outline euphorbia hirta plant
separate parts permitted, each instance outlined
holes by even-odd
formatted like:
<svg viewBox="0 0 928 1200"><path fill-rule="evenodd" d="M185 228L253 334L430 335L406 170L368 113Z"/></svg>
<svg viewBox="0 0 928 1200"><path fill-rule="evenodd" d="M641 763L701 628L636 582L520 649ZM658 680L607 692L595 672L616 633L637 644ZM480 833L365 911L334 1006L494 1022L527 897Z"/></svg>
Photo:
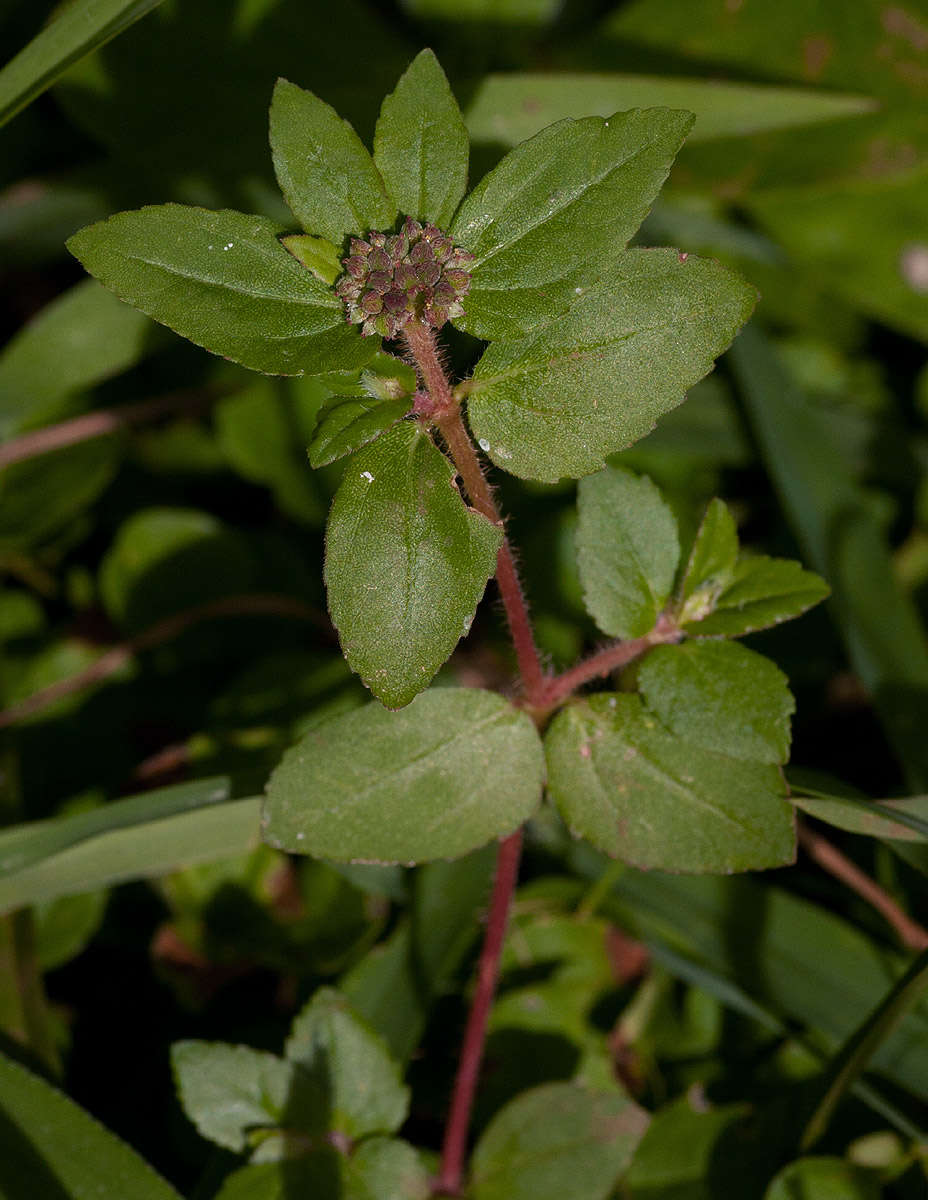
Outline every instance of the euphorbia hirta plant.
<svg viewBox="0 0 928 1200"><path fill-rule="evenodd" d="M308 451L313 465L347 459L328 522L325 572L331 613L347 660L377 699L315 724L283 759L268 784L263 833L273 846L335 860L413 863L458 855L502 837L482 970L449 1123L440 1185L452 1194L459 1188L470 1100L524 825L546 791L573 832L640 867L723 872L779 865L795 855L794 819L780 768L788 754L792 696L776 666L731 639L797 615L824 596L824 584L794 563L741 555L733 519L723 503L713 501L688 553L682 553L675 517L654 485L607 460L650 430L712 366L754 308L754 290L724 266L672 249L628 249L692 122L691 114L660 108L558 122L512 150L466 196L469 148L462 115L432 52L417 56L381 108L372 153L323 99L280 80L269 113L275 172L300 231L262 217L166 204L123 213L79 232L68 245L86 267L117 294L203 347L262 373L323 375L331 392ZM578 477L578 567L588 613L612 643L561 675L548 673L539 655L513 555L484 468L486 457L500 469L538 482ZM520 676L510 694L429 684L467 630L489 580L496 576ZM448 377L439 339L448 323L474 338L475 368L463 381ZM619 690L580 695L581 688L635 663Z"/></svg>
<svg viewBox="0 0 928 1200"><path fill-rule="evenodd" d="M717 263L670 249L628 248L693 120L690 113L659 108L558 122L512 150L467 194L469 144L461 113L437 59L426 49L414 60L380 110L372 152L324 100L282 79L275 89L269 119L275 173L301 232L262 217L167 204L124 213L79 232L68 244L84 264L119 295L198 344L260 372L324 376L331 390L309 451L313 464L348 459L328 522L325 572L330 611L349 663L378 699L323 723L285 757L269 784L265 834L272 844L333 859L413 862L457 855L519 828L536 808L545 784L573 830L640 865L697 870L745 869L788 861L794 852L792 815L778 767L786 758L791 700L782 677L759 656L716 638L735 636L799 613L823 594L821 583L792 564L740 558L734 526L723 505L711 510L683 567L675 521L653 485L607 465L607 457L644 435L713 364L751 312L756 294L741 278ZM590 614L615 643L559 678L541 664L513 556L480 458L524 478L545 481L579 476L579 566ZM513 697L447 686L422 693L468 629L487 584L496 575L521 676ZM468 379L448 378L439 340L447 323L487 343ZM578 688L646 655L637 691L577 700ZM739 744L732 728L750 726Z"/></svg>

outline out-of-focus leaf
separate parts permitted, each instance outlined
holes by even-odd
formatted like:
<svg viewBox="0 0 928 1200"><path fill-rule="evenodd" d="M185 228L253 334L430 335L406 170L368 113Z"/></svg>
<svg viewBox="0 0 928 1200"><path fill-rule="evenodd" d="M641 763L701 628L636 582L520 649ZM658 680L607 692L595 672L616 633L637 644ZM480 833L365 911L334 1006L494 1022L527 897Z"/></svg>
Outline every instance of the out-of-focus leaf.
<svg viewBox="0 0 928 1200"><path fill-rule="evenodd" d="M395 714L374 702L316 725L286 754L269 781L263 824L265 839L275 847L338 861L414 862L462 855L497 837L509 834L532 814L540 797L543 773L541 745L532 722L501 697L479 689L434 688Z"/></svg>
<svg viewBox="0 0 928 1200"><path fill-rule="evenodd" d="M85 4L73 4L57 11L49 24L0 71L0 126L6 122L45 90L73 63L120 33L159 4L161 0L86 0Z"/></svg>
<svg viewBox="0 0 928 1200"><path fill-rule="evenodd" d="M403 7L417 17L426 20L445 21L464 24L474 23L478 25L530 27L547 23L555 17L563 0L402 0Z"/></svg>
<svg viewBox="0 0 928 1200"><path fill-rule="evenodd" d="M46 822L3 830L0 848L5 859L25 853L29 864L9 867L0 877L0 912L64 896L71 896L132 879L153 878L189 864L217 860L245 852L259 843L259 800L249 799L219 803L215 781L203 781L204 806L186 812L187 804L162 816L148 817L140 802L131 821L72 841L69 836L65 846L35 855L30 840L36 831L44 841L50 827ZM119 801L98 811L102 814L119 808ZM85 819L81 817L64 818L62 824Z"/></svg>
<svg viewBox="0 0 928 1200"><path fill-rule="evenodd" d="M864 1171L843 1159L823 1157L798 1159L779 1172L764 1195L764 1200L878 1200L883 1193L878 1178L873 1174Z"/></svg>
<svg viewBox="0 0 928 1200"><path fill-rule="evenodd" d="M614 637L638 637L650 632L670 595L679 556L679 541L675 516L650 479L613 467L581 480L578 490L577 558L586 607L602 631Z"/></svg>
<svg viewBox="0 0 928 1200"><path fill-rule="evenodd" d="M874 102L866 97L796 88L772 87L696 79L642 75L521 72L517 74L491 74L482 81L464 114L472 140L514 145L530 137L552 123L565 118L608 117L617 111L658 106L691 111L696 121L687 141L702 141L725 136L746 136L773 129L801 126L873 110Z"/></svg>
<svg viewBox="0 0 928 1200"><path fill-rule="evenodd" d="M854 1081L866 1067L876 1052L887 1040L913 1005L920 1000L928 986L928 950L924 950L912 963L906 972L889 991L881 1002L851 1036L835 1057L827 1073L827 1084L824 1095L806 1126L801 1141L801 1149L808 1149L822 1137L839 1103Z"/></svg>
<svg viewBox="0 0 928 1200"><path fill-rule="evenodd" d="M42 970L50 970L67 962L81 952L97 931L103 919L107 898L107 891L99 890L65 898L61 897L36 906L34 912L35 940L37 958Z"/></svg>
<svg viewBox="0 0 928 1200"><path fill-rule="evenodd" d="M364 1025L352 1011L345 997L332 988L321 988L296 1018L285 1047L286 1059L325 1082L328 1128L339 1131L354 1140L373 1133L391 1133L400 1127L408 1112L409 1090L402 1084L399 1071L379 1037Z"/></svg>
<svg viewBox="0 0 928 1200"><path fill-rule="evenodd" d="M840 452L832 446L827 419L802 396L764 336L752 327L735 344L732 360L747 412L766 465L794 531L812 563L832 587L834 609L852 665L869 692L905 768L911 786L915 789L928 785L928 750L921 715L928 691L928 651L925 634L911 600L897 583L883 529L863 493L853 482Z"/></svg>
<svg viewBox="0 0 928 1200"><path fill-rule="evenodd" d="M168 615L230 594L247 592L257 583L255 563L240 535L206 512L190 509L155 508L138 511L124 522L101 563L100 590L110 617L133 630L143 629Z"/></svg>
<svg viewBox="0 0 928 1200"><path fill-rule="evenodd" d="M499 1111L475 1147L472 1164L472 1188L474 1200L558 1200L569 1195L572 1200L607 1200L648 1125L647 1113L618 1092L591 1092L572 1083L552 1083L526 1091Z"/></svg>
<svg viewBox="0 0 928 1200"><path fill-rule="evenodd" d="M145 315L124 304L94 280L85 280L41 310L39 314L7 343L0 355L0 440L22 431L25 427L49 421L58 414L69 397L133 366L144 354L155 328Z"/></svg>
<svg viewBox="0 0 928 1200"><path fill-rule="evenodd" d="M685 1096L656 1111L623 1181L631 1200L660 1200L664 1197L686 1200L708 1200L707 1182L717 1146L728 1130L743 1119L748 1111L745 1105L728 1104L702 1111L696 1111Z"/></svg>
<svg viewBox="0 0 928 1200"><path fill-rule="evenodd" d="M815 818L847 831L890 840L928 842L928 795L872 801L857 798L819 794L806 795L800 786L791 797L794 804Z"/></svg>
<svg viewBox="0 0 928 1200"><path fill-rule="evenodd" d="M6 1058L0 1056L0 1113L4 1120L4 1152L0 1159L0 1194L13 1200L42 1196L52 1200L82 1200L103 1193L126 1200L180 1200L179 1194L128 1146L48 1083Z"/></svg>

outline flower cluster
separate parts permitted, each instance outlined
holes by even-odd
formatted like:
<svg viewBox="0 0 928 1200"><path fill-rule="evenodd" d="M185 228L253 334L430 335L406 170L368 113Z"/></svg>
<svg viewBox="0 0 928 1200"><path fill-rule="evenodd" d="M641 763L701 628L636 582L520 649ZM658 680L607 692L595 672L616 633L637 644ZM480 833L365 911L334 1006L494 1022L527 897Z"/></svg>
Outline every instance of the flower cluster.
<svg viewBox="0 0 928 1200"><path fill-rule="evenodd" d="M473 255L455 246L450 238L433 224L424 224L407 217L399 233L391 236L378 231L369 232L366 240L351 238L350 253L342 262L345 272L334 289L346 304L348 322L361 324L363 337L375 334L387 339L395 338L410 319L416 318L437 329L449 319L463 315L462 299L470 287L469 265L475 260Z"/></svg>

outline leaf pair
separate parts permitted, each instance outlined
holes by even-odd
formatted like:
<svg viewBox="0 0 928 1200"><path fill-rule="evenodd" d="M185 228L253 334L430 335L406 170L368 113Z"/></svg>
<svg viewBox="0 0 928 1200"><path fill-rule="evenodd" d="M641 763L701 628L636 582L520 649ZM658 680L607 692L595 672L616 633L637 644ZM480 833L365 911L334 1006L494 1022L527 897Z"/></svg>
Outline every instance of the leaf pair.
<svg viewBox="0 0 928 1200"><path fill-rule="evenodd" d="M722 500L712 499L701 523L676 592L673 588L680 564L679 536L674 515L651 480L621 468L611 467L579 483L577 544L578 564L586 608L604 634L630 639L648 633L664 610L689 637L738 637L796 617L829 595L823 579L790 560L740 555L734 518Z"/></svg>

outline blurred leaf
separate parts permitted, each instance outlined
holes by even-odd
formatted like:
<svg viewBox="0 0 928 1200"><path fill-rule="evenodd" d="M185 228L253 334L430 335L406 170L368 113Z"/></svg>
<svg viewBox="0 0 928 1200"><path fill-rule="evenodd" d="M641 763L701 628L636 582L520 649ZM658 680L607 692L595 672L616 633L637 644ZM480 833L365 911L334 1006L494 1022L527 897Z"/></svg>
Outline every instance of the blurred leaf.
<svg viewBox="0 0 928 1200"><path fill-rule="evenodd" d="M47 422L59 415L69 397L133 366L146 353L154 328L146 316L122 303L94 280L84 280L45 307L7 343L0 355L0 440L21 432L27 427Z"/></svg>
<svg viewBox="0 0 928 1200"><path fill-rule="evenodd" d="M357 330L346 326L339 298L281 246L277 236L286 229L261 216L168 204L120 213L81 231L68 240L68 247L86 269L120 297L194 343L252 369L270 374L295 375L319 373L361 365L376 352L376 339L362 340Z"/></svg>
<svg viewBox="0 0 928 1200"><path fill-rule="evenodd" d="M758 869L792 863L795 852L794 820L778 768L709 750L663 728L635 695L599 693L563 709L550 725L545 741L550 792L571 831L611 854L640 867L689 872L727 872Z"/></svg>
<svg viewBox="0 0 928 1200"><path fill-rule="evenodd" d="M578 564L586 607L602 631L613 637L633 638L651 631L670 595L679 556L679 544L676 519L651 480L614 467L605 470L581 480L578 489L578 525L576 537Z"/></svg>
<svg viewBox="0 0 928 1200"><path fill-rule="evenodd" d="M895 984L876 1008L850 1037L835 1057L827 1072L825 1093L805 1127L800 1146L804 1150L812 1146L823 1136L837 1107L854 1081L898 1026L904 1015L922 996L928 986L928 950L924 950L912 963L907 971Z"/></svg>
<svg viewBox="0 0 928 1200"><path fill-rule="evenodd" d="M93 0L87 3L72 4L56 10L50 23L0 71L0 126L6 122L45 90L74 62L115 36L159 4L161 0Z"/></svg>
<svg viewBox="0 0 928 1200"><path fill-rule="evenodd" d="M736 343L731 360L760 450L788 519L808 557L833 588L833 606L852 666L869 692L913 788L928 786L928 757L922 718L928 687L928 650L925 635L912 601L897 583L883 529L861 490L852 482L842 455L832 446L827 419L811 405L796 387L762 334L752 327Z"/></svg>
<svg viewBox="0 0 928 1200"><path fill-rule="evenodd" d="M296 519L320 526L325 516L325 502L306 460L305 445L315 425L318 412L329 399L328 389L317 379L278 381L256 378L249 387L219 403L213 412L220 447L236 471L248 480L270 487L281 510Z"/></svg>
<svg viewBox="0 0 928 1200"><path fill-rule="evenodd" d="M717 1147L731 1127L741 1121L748 1110L745 1105L729 1104L698 1111L692 1107L689 1098L682 1097L661 1108L655 1113L625 1177L624 1184L632 1200L710 1200L713 1161L718 1159Z"/></svg>
<svg viewBox="0 0 928 1200"><path fill-rule="evenodd" d="M312 466L317 468L352 453L379 436L407 414L410 408L409 399L359 399L345 399L327 407L309 449L309 459Z"/></svg>
<svg viewBox="0 0 928 1200"><path fill-rule="evenodd" d="M618 256L603 279L578 297L566 315L517 342L493 342L477 364L470 390L469 417L474 433L492 460L503 469L523 477L553 482L566 475L581 476L602 469L605 456L636 442L652 428L657 418L678 405L689 387L706 374L749 315L754 303L753 289L718 264L662 250L633 250ZM590 394L598 401L591 409Z"/></svg>
<svg viewBox="0 0 928 1200"><path fill-rule="evenodd" d="M440 995L452 986L455 974L477 937L483 912L489 900L495 870L498 846L491 843L455 861L426 864L415 873L412 916L413 958L416 975L428 995ZM520 741L527 742L522 728L516 728ZM508 793L511 783L500 787L500 796ZM527 775L532 773L526 761Z"/></svg>
<svg viewBox="0 0 928 1200"><path fill-rule="evenodd" d="M803 0L788 0L776 6L754 5L733 10L713 0L637 0L609 17L604 32L629 42L671 49L677 54L717 64L724 63L761 71L767 76L780 76L834 87L849 86L893 97L912 98L928 93L923 70L926 54L926 29L919 19L904 9L871 4L861 5L853 26L846 21L846 10L839 0L830 0L817 6L813 15Z"/></svg>
<svg viewBox="0 0 928 1200"><path fill-rule="evenodd" d="M12 1200L31 1200L38 1195L56 1200L81 1200L103 1191L124 1200L179 1200L179 1195L128 1146L52 1086L5 1057L0 1057L0 1112L4 1125L4 1152L0 1160L0 1194Z"/></svg>
<svg viewBox="0 0 928 1200"><path fill-rule="evenodd" d="M121 455L120 440L113 437L102 437L13 464L0 471L0 555L36 547L74 527L84 510L94 503L109 485L116 473Z"/></svg>
<svg viewBox="0 0 928 1200"><path fill-rule="evenodd" d="M247 592L257 583L255 564L239 532L225 527L209 513L191 509L144 509L132 515L120 527L100 566L100 591L110 617L133 630L144 629L167 615L232 594Z"/></svg>
<svg viewBox="0 0 928 1200"><path fill-rule="evenodd" d="M332 507L328 525L325 572L330 610L347 660L378 699L391 708L402 707L423 690L469 628L475 609L494 570L503 532L465 504L454 482L454 467L416 422L401 422L350 459Z"/></svg>
<svg viewBox="0 0 928 1200"><path fill-rule="evenodd" d="M241 1152L248 1148L253 1134L275 1128L283 1123L296 1076L293 1065L274 1055L245 1046L195 1041L179 1041L171 1047L171 1061L178 1097L187 1115L204 1137L232 1151ZM317 1118L319 1124L308 1126L311 1131L325 1128L325 1111L323 1106Z"/></svg>
<svg viewBox="0 0 928 1200"><path fill-rule="evenodd" d="M342 1164L343 1180L342 1200L428 1200L432 1192L430 1174L417 1151L407 1142L397 1139L373 1137L362 1142Z"/></svg>
<svg viewBox="0 0 928 1200"><path fill-rule="evenodd" d="M753 762L782 763L789 757L790 719L796 707L785 675L767 658L733 642L688 642L673 646L658 646L649 652L639 667L638 687L645 704L671 732L692 743L712 751Z"/></svg>
<svg viewBox="0 0 928 1200"><path fill-rule="evenodd" d="M514 146L552 123L566 118L607 117L620 111L658 106L692 111L696 120L687 142L702 141L720 137L753 135L769 129L796 127L873 110L874 103L865 97L821 92L810 89L771 87L702 79L628 74L530 73L491 74L481 82L466 111L466 124L473 140Z"/></svg>
<svg viewBox="0 0 928 1200"><path fill-rule="evenodd" d="M404 1063L419 1044L426 1022L426 999L416 971L412 953L411 929L408 923L400 923L389 938L372 947L340 980L339 987L353 1008L385 1041L393 1058Z"/></svg>
<svg viewBox="0 0 928 1200"><path fill-rule="evenodd" d="M270 114L270 136L275 171L284 197L302 227L309 233L321 235L340 248L347 235L364 236L369 230L388 230L396 218L396 205L369 153L349 123L319 97L281 78L275 87Z"/></svg>
<svg viewBox="0 0 928 1200"><path fill-rule="evenodd" d="M841 1159L820 1157L799 1159L780 1171L764 1195L764 1200L878 1200L883 1193L878 1178Z"/></svg>
<svg viewBox="0 0 928 1200"><path fill-rule="evenodd" d="M530 719L499 696L477 689L436 688L422 694L408 707L394 714L374 702L315 725L284 757L269 781L263 824L265 841L278 848L340 861L413 862L462 855L492 839L509 834L531 815L540 797L543 769L540 743Z"/></svg>
<svg viewBox="0 0 928 1200"><path fill-rule="evenodd" d="M202 781L205 806L186 812L187 804L161 815L147 816L141 803L134 807L132 823L122 824L124 813L112 814L120 824L68 841L64 846L36 853L30 841L36 833L43 844L51 823L41 822L5 829L0 837L0 852L6 862L12 854L27 856L27 864L7 866L0 877L0 912L131 880L157 877L185 865L230 857L256 846L259 836L259 800L249 799L216 804L216 781ZM125 802L116 802L97 811L108 814ZM85 819L83 815L60 820L62 826Z"/></svg>
<svg viewBox="0 0 928 1200"><path fill-rule="evenodd" d="M29 592L9 589L0 592L0 643L33 637L42 632L45 627L45 616L41 603Z"/></svg>
<svg viewBox="0 0 928 1200"><path fill-rule="evenodd" d="M472 1192L475 1200L560 1200L567 1195L573 1200L607 1200L647 1127L648 1117L644 1110L619 1093L594 1093L571 1083L553 1083L525 1091L497 1114L475 1146L472 1163Z"/></svg>
<svg viewBox="0 0 928 1200"><path fill-rule="evenodd" d="M324 1080L328 1097L328 1128L343 1133L353 1140L374 1133L391 1133L400 1127L408 1113L409 1091L402 1083L398 1068L389 1055L383 1042L354 1015L345 997L330 987L316 990L311 1001L295 1019L284 1050L287 1060L306 1070L311 1076Z"/></svg>
<svg viewBox="0 0 928 1200"><path fill-rule="evenodd" d="M605 121L597 117L557 123L510 152L475 188L463 203L450 230L454 241L475 255L470 290L464 302L465 316L454 323L481 338L517 338L558 315L608 270L635 232L664 181L691 122L690 113L655 109L645 112L617 113Z"/></svg>
<svg viewBox="0 0 928 1200"><path fill-rule="evenodd" d="M827 597L829 590L827 584L819 577L791 560L770 558L765 556L743 556L733 567L728 582L720 591L713 587L709 596L696 594L690 601L691 620L681 622L692 637L738 636L766 628L797 617ZM712 602L712 609L704 615L698 615Z"/></svg>
<svg viewBox="0 0 928 1200"><path fill-rule="evenodd" d="M383 102L374 138L374 160L401 213L412 218L447 228L466 190L469 152L468 136L458 106L446 77L433 52L427 49L420 52L401 78L396 88Z"/></svg>
<svg viewBox="0 0 928 1200"><path fill-rule="evenodd" d="M823 286L868 315L923 341L928 341L928 244L923 215L928 203L928 169L924 168L875 185L869 178L856 183L844 181L815 188L774 188L744 200L763 229L780 242L800 269L815 274Z"/></svg>
<svg viewBox="0 0 928 1200"><path fill-rule="evenodd" d="M402 6L417 17L426 20L439 20L464 24L471 23L518 27L539 25L551 21L557 14L563 0L402 0Z"/></svg>
<svg viewBox="0 0 928 1200"><path fill-rule="evenodd" d="M822 794L804 795L802 786L793 789L792 802L815 818L847 831L885 839L908 841L928 841L928 796L916 796L875 801L859 799L854 797L832 796Z"/></svg>
<svg viewBox="0 0 928 1200"><path fill-rule="evenodd" d="M47 971L63 965L82 951L101 926L107 901L107 891L99 890L65 898L60 898L37 905L34 911L35 936L37 957L42 970Z"/></svg>

